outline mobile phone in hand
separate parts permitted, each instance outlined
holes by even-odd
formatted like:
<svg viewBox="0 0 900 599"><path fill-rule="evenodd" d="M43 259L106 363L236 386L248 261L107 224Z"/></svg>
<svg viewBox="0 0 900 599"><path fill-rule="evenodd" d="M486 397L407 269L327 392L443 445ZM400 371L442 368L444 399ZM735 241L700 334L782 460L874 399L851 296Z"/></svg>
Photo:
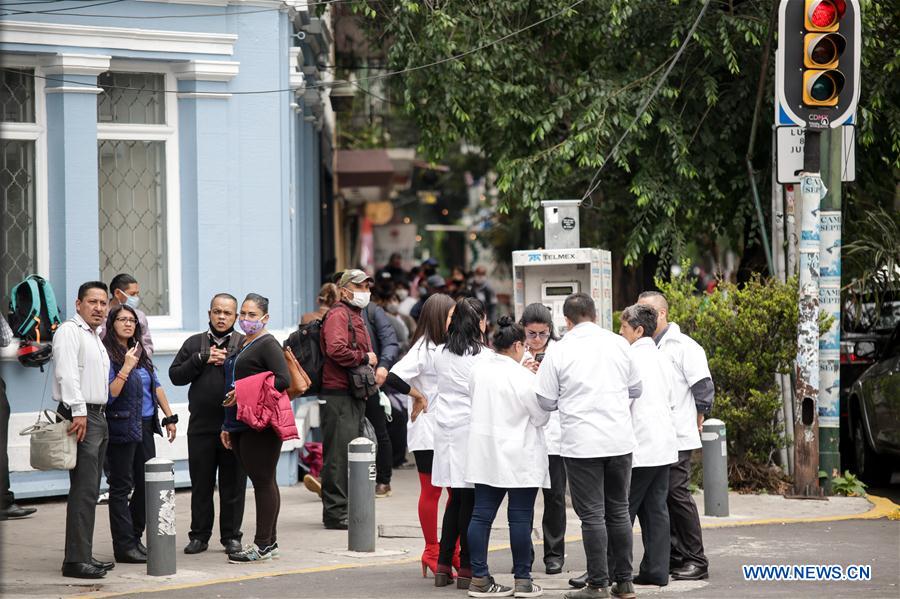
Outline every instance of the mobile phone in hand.
<svg viewBox="0 0 900 599"><path fill-rule="evenodd" d="M136 348L135 355L139 359L141 355L143 350L140 342L136 342L135 346L134 347Z"/></svg>
<svg viewBox="0 0 900 599"><path fill-rule="evenodd" d="M539 363L544 359L545 353L543 352L539 352L541 353L537 353L534 357L535 361Z"/></svg>

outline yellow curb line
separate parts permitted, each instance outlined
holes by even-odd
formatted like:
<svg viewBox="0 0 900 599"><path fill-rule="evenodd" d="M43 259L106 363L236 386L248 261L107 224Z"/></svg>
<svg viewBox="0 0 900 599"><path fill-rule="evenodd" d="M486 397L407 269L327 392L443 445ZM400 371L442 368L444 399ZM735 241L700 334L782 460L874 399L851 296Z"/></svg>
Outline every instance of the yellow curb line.
<svg viewBox="0 0 900 599"><path fill-rule="evenodd" d="M188 583L158 586L119 592L101 593L91 593L73 596L73 599L98 599L130 595L182 590L228 583L232 583L284 576L330 572L340 570L399 565L417 563L421 560L418 556L403 559L361 563L347 563L271 572L260 572L255 574ZM779 524L812 523L889 518L900 510L900 506L885 498L869 495L865 497L873 506L869 511L859 514L798 518L779 518L728 522L708 523L701 526L706 529ZM509 543L489 546L489 552L510 549ZM577 542L581 540L581 536L566 536L566 542Z"/></svg>

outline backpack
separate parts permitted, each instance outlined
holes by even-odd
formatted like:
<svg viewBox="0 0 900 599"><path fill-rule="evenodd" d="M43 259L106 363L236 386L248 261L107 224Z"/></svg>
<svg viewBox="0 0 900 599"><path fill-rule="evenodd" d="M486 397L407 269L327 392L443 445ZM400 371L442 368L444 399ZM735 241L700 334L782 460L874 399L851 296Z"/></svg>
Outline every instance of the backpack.
<svg viewBox="0 0 900 599"><path fill-rule="evenodd" d="M310 386L302 396L317 395L321 389L325 359L320 344L321 335L324 319L320 319L309 323L300 325L297 330L291 333L284 343L284 348L291 351L310 380Z"/></svg>
<svg viewBox="0 0 900 599"><path fill-rule="evenodd" d="M12 288L8 321L15 336L23 340L42 342L49 342L61 323L59 310L52 287L47 280L37 275L30 275L21 282Z"/></svg>

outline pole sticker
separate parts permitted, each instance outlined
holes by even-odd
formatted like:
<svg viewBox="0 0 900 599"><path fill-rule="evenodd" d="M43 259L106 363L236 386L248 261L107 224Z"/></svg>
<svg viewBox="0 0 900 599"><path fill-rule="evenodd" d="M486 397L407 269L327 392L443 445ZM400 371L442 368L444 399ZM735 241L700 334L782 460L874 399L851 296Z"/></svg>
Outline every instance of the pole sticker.
<svg viewBox="0 0 900 599"><path fill-rule="evenodd" d="M176 534L175 521L175 494L173 489L159 490L160 506L158 517L157 536L173 536Z"/></svg>

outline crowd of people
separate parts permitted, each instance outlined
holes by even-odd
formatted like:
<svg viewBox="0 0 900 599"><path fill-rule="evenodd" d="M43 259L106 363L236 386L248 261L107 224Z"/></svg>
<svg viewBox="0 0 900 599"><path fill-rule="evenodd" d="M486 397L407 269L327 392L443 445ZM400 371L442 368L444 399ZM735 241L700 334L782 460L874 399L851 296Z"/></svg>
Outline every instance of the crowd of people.
<svg viewBox="0 0 900 599"><path fill-rule="evenodd" d="M392 469L412 452L419 481L418 515L425 547L421 557L422 576L432 573L436 587L454 584L473 597L536 597L543 592L530 575L536 555L531 540L535 500L543 492L543 562L547 574L560 574L565 564L566 488L581 524L588 571L572 580L568 598L635 597L634 584L666 585L670 578L694 580L708 577L697 510L689 490L691 453L700 446L699 428L712 406L714 389L703 349L668 321L668 306L662 294L648 291L622 313L619 335L597 326L594 300L581 292L567 297L563 309L568 333L560 340L546 306L529 304L519 320L496 314L496 296L478 267L470 280L456 268L447 283L431 260L408 272L396 256L373 276L356 268L338 273L318 292L317 311L303 315L300 325L321 322L320 347L324 362L319 393L324 461L320 479L307 477L306 484L321 496L323 526L347 530L348 445L370 422L376 437L376 496L390 497ZM102 474L109 482L109 518L116 563L145 563L143 464L155 455L155 434L173 441L179 429L153 361L153 346L136 279L123 273L108 285L94 280L79 287L75 315L59 327L53 339L53 395L78 441L77 465L70 473L63 576L101 579L115 564L94 559L92 552L94 518ZM208 329L186 339L167 372L172 385L189 385L188 460L192 486L189 542L185 554L207 551L214 527L213 489L219 484L219 539L231 563L252 563L278 557L277 525L281 504L275 473L283 441L298 437L286 393L293 377L281 344L268 331L269 301L252 292L241 302L226 292L211 297ZM515 582L512 588L493 581L487 551L492 523L506 497ZM252 544L241 544L246 478L253 484L257 524ZM644 553L636 575L632 571L632 525L640 518ZM440 537L437 525L440 497L448 491Z"/></svg>

